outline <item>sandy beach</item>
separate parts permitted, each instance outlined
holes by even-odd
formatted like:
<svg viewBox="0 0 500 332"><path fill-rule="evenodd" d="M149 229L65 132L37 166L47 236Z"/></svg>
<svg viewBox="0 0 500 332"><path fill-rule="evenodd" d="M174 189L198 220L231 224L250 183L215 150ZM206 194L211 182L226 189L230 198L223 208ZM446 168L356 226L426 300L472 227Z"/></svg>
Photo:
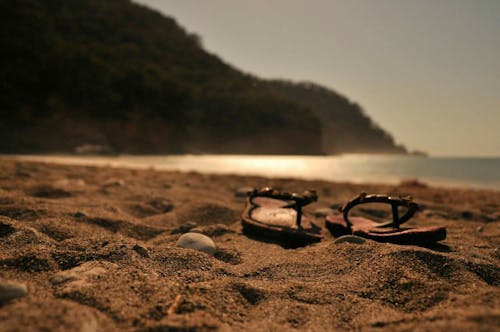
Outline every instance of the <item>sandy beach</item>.
<svg viewBox="0 0 500 332"><path fill-rule="evenodd" d="M396 185L368 185L227 175L218 175L86 166L74 166L5 160L0 163L0 285L26 286L24 295L0 305L0 331L351 331L492 331L500 329L500 191L438 188L410 181ZM406 224L413 227L447 225L448 237L439 245L427 248L373 242L337 244L325 228L325 239L319 243L296 249L286 249L278 245L242 235L240 217L245 205L240 188L265 186L295 192L311 189L318 191L319 201L304 208L312 218L316 210L344 203L361 192L412 196L424 209ZM211 237L218 248L214 255L174 246L188 223L196 223L195 230ZM324 217L318 215L314 220L322 226Z"/></svg>

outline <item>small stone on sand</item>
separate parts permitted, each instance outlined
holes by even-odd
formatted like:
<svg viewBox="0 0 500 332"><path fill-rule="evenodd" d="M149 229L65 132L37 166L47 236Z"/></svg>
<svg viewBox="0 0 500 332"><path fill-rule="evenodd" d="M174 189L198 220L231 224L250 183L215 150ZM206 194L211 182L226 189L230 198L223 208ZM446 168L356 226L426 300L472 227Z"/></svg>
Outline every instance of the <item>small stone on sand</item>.
<svg viewBox="0 0 500 332"><path fill-rule="evenodd" d="M357 244L362 244L366 242L366 239L363 238L358 236L352 235L344 235L334 240L335 245L336 244L345 243L345 242Z"/></svg>
<svg viewBox="0 0 500 332"><path fill-rule="evenodd" d="M0 279L0 305L6 304L7 303L15 299L20 298L26 295L27 293L27 287L23 284L14 282L2 281Z"/></svg>
<svg viewBox="0 0 500 332"><path fill-rule="evenodd" d="M171 211L174 209L174 205L173 204L170 200L161 198L156 198L148 202L150 206L151 206L159 210L164 213L166 213Z"/></svg>
<svg viewBox="0 0 500 332"><path fill-rule="evenodd" d="M188 248L193 249L204 252L210 255L214 255L216 248L214 241L209 237L205 235L199 233L195 233L189 232L191 233L186 233L181 236L178 240L176 244L177 247Z"/></svg>
<svg viewBox="0 0 500 332"><path fill-rule="evenodd" d="M136 244L133 248L134 252L135 251L141 256L145 258L150 258L150 255L148 250L144 247L140 245Z"/></svg>

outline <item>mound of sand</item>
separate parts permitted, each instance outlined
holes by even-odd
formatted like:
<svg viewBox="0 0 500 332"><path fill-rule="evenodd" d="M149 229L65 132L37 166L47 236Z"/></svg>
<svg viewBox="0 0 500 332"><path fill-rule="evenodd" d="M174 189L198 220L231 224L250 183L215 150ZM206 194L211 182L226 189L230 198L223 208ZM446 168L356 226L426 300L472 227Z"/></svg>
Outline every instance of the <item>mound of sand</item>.
<svg viewBox="0 0 500 332"><path fill-rule="evenodd" d="M53 331L188 331L235 330L248 331L325 330L477 330L492 331L500 327L500 257L500 192L442 189L404 183L400 186L370 185L234 176L220 176L139 170L55 165L4 160L0 165L0 283L12 282L27 285L28 294L0 306L0 331L46 330ZM430 248L385 244L369 241L362 244L334 244L331 236L325 232L325 241L299 249L286 249L278 245L249 238L242 234L239 218L245 201L235 193L239 187L268 186L291 191L318 190L320 201L306 208L307 212L341 203L363 191L405 195L410 194L426 208L407 224L414 226L447 225L449 237L441 245ZM197 230L211 237L219 247L214 256L174 246L184 223L197 223Z"/></svg>

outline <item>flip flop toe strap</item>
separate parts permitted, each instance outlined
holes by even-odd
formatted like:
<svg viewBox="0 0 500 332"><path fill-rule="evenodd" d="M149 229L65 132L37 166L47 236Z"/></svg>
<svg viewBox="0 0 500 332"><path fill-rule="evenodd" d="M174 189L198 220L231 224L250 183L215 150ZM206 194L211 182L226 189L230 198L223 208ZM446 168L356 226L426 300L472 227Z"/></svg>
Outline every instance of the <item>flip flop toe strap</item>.
<svg viewBox="0 0 500 332"><path fill-rule="evenodd" d="M251 204L258 206L258 204L253 201L254 198L259 197L265 197L277 199L279 200L290 201L290 204L282 207L287 208L291 208L295 210L297 215L296 220L297 227L301 229L302 211L302 207L316 201L318 197L316 192L313 190L309 190L305 191L301 194L284 192L279 191L269 187L259 189L255 189L249 193L249 199Z"/></svg>
<svg viewBox="0 0 500 332"><path fill-rule="evenodd" d="M349 211L354 207L360 204L371 203L381 203L390 204L392 209L392 221L381 223L376 227L392 227L399 228L399 226L411 218L418 209L418 204L414 202L411 197L394 197L386 195L372 194L361 193L359 196L349 202L338 210L343 213L343 217L349 227L353 225L349 219ZM399 216L398 206L403 206L408 209L404 215Z"/></svg>

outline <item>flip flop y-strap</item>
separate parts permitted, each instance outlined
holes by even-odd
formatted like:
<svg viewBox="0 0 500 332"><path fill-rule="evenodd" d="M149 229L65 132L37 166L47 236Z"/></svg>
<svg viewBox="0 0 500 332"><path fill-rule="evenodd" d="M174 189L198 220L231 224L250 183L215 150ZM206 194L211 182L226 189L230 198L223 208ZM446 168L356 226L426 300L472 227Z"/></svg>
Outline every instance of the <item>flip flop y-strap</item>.
<svg viewBox="0 0 500 332"><path fill-rule="evenodd" d="M390 204L392 208L392 221L387 221L376 226L379 227L392 227L399 228L399 226L411 218L418 209L418 204L414 202L410 196L404 197L394 197L386 195L361 193L358 197L352 200L338 210L343 213L343 217L346 222L348 227L351 228L353 224L349 219L349 211L357 205L368 203L383 203ZM409 210L403 215L399 217L398 207L403 206Z"/></svg>
<svg viewBox="0 0 500 332"><path fill-rule="evenodd" d="M316 192L313 190L309 190L305 191L301 194L284 192L279 191L269 187L259 189L255 189L249 193L249 200L252 205L258 206L258 204L253 201L254 198L259 197L265 197L277 199L286 201L291 203L287 205L283 206L283 208L293 208L296 212L296 223L298 228L302 227L301 226L302 214L302 207L311 203L317 201L318 197Z"/></svg>

